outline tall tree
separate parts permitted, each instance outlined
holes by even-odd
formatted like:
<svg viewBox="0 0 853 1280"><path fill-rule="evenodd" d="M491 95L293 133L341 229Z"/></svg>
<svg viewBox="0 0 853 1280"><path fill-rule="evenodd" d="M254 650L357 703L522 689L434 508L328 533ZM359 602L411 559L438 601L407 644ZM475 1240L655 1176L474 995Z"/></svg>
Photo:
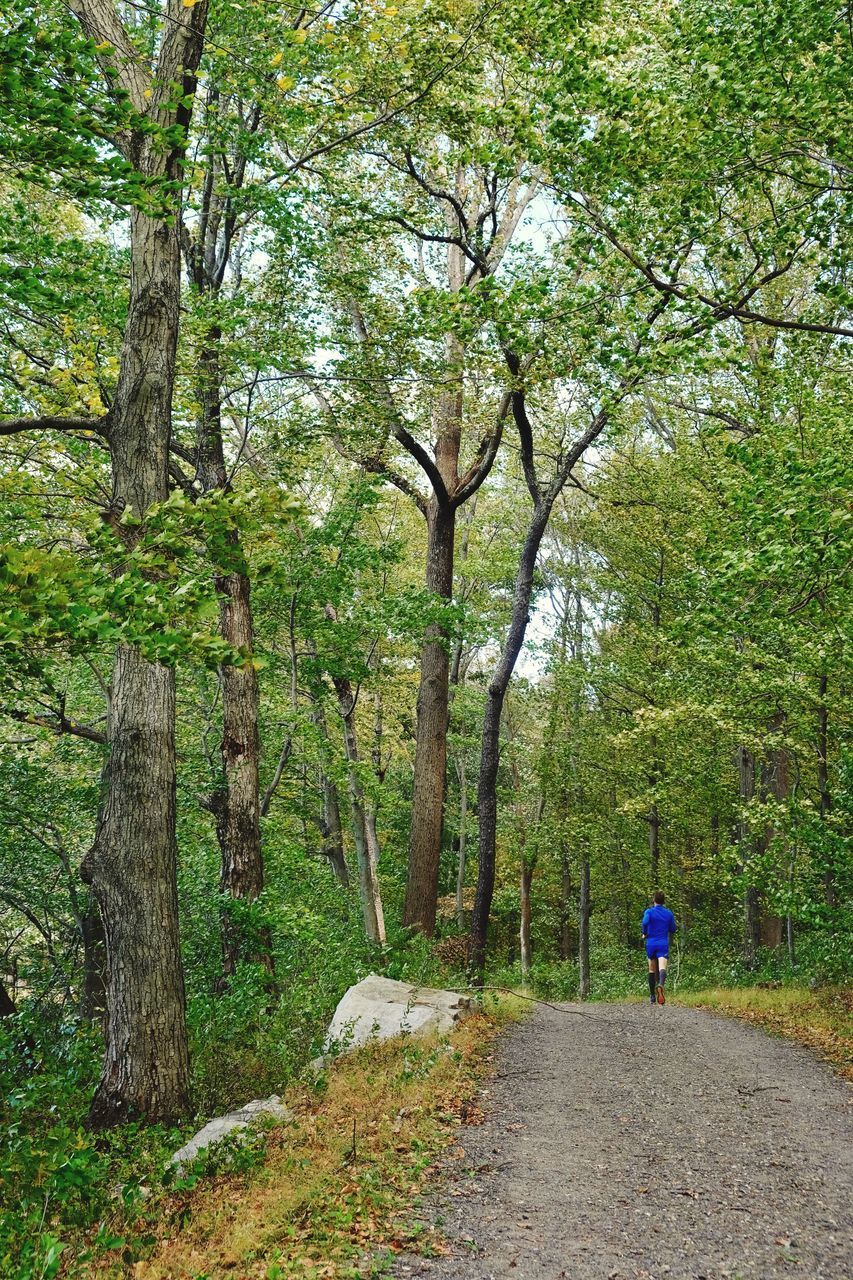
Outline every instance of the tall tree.
<svg viewBox="0 0 853 1280"><path fill-rule="evenodd" d="M89 1116L93 1126L110 1125L136 1114L155 1120L171 1119L187 1111L189 1082L184 985L179 948L175 827L175 682L173 669L147 660L132 644L118 648L110 683L107 728L108 753L96 837L80 871L97 896L104 927L107 955L106 1057ZM207 21L207 0L190 5L170 0L160 10L154 47L149 49L124 25L112 0L74 0L70 7L96 54L108 100L115 104L111 128L102 128L137 182L137 202L130 210L130 276L128 305L116 386L107 414L85 425L109 442L113 491L104 516L131 555L139 542L149 510L169 495L169 450L181 290L179 224L184 157ZM5 423L4 432L79 428L79 420L48 418ZM58 41L68 41L68 28L59 27Z"/></svg>

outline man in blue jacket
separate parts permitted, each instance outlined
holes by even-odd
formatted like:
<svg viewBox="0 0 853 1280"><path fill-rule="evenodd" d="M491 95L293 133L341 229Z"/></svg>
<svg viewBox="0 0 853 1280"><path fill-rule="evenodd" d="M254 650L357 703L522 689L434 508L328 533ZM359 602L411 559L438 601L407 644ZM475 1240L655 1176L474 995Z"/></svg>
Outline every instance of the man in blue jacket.
<svg viewBox="0 0 853 1280"><path fill-rule="evenodd" d="M653 905L645 911L642 921L642 933L648 960L648 979L651 1004L665 1004L664 987L666 977L670 937L676 933L676 924L674 914L664 905L665 897L662 891L657 891L654 895Z"/></svg>

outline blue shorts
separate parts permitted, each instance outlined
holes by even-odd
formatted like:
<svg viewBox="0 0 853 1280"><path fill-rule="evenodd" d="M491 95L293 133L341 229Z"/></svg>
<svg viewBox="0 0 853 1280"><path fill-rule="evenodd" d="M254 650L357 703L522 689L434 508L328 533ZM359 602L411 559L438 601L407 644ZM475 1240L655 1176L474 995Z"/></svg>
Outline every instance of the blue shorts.
<svg viewBox="0 0 853 1280"><path fill-rule="evenodd" d="M648 959L668 958L669 952L669 939L649 938L646 942L646 953Z"/></svg>

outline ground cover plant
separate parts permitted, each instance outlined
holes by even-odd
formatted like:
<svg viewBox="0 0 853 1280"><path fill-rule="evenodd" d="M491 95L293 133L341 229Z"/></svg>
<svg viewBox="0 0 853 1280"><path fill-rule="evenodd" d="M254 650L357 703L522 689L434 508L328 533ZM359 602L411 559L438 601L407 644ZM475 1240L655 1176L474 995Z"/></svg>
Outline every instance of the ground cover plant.
<svg viewBox="0 0 853 1280"><path fill-rule="evenodd" d="M820 0L686 0L680 5L458 0L327 0L312 9L251 0L8 0L0 17L0 1172L0 1275L48 1278L72 1267L72 1240L108 1253L117 1193L134 1207L172 1147L201 1119L292 1086L319 1049L338 999L366 973L450 987L517 988L549 1000L624 1000L643 994L642 912L659 889L679 920L669 979L675 992L779 1027L806 1028L831 1054L853 962L850 712L851 362L849 22Z"/></svg>

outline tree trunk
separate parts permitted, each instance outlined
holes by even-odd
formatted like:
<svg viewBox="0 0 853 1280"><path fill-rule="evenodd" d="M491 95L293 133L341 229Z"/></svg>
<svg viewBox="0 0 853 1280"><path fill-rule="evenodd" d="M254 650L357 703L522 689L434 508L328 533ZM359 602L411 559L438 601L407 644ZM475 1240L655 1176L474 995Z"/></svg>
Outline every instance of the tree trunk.
<svg viewBox="0 0 853 1280"><path fill-rule="evenodd" d="M321 828L324 841L324 853L328 857L334 876L343 887L349 887L350 878L344 850L339 798L337 785L324 766L321 770L321 784L323 803ZM315 696L312 705L311 718L325 747L328 749L328 729L323 706L320 696Z"/></svg>
<svg viewBox="0 0 853 1280"><path fill-rule="evenodd" d="M588 999L590 992L590 916L591 912L590 895L590 861L588 855L582 859L579 901L579 996L582 1001Z"/></svg>
<svg viewBox="0 0 853 1280"><path fill-rule="evenodd" d="M488 687L482 730L480 775L478 787L479 839L479 871L470 939L469 963L474 973L482 975L485 965L488 925L494 889L497 821L497 783L501 717L506 691L526 634L536 561L550 514L552 502L540 500L536 505L524 542L515 581L511 619L504 647L493 677Z"/></svg>
<svg viewBox="0 0 853 1280"><path fill-rule="evenodd" d="M112 678L109 739L110 753L104 776L104 797L93 847L80 872L96 893L103 923L108 964L107 983L106 1055L102 1073L91 1107L89 1121L96 1129L139 1117L171 1124L186 1112L189 1104L189 1074L183 973L179 945L175 831L174 672L144 660L136 649L124 645L117 652Z"/></svg>
<svg viewBox="0 0 853 1280"><path fill-rule="evenodd" d="M533 867L524 862L521 867L520 886L520 956L522 980L526 982L529 978L531 965L531 888L534 871Z"/></svg>
<svg viewBox="0 0 853 1280"><path fill-rule="evenodd" d="M17 1011L14 1002L7 991L4 984L0 981L0 1018L5 1018L15 1015Z"/></svg>
<svg viewBox="0 0 853 1280"><path fill-rule="evenodd" d="M91 897L81 917L79 925L83 952L83 968L80 993L80 1016L82 1020L93 1021L103 1018L106 1007L106 964L104 931L96 901Z"/></svg>
<svg viewBox="0 0 853 1280"><path fill-rule="evenodd" d="M259 764L260 755L258 682L255 667L250 663L245 666L225 665L220 670L223 713L223 736L220 750L223 766L222 819L217 824L221 857L220 892L233 898L254 901L260 896L265 881L260 832ZM244 572L233 572L215 579L220 601L220 634L233 648L252 652L253 632L249 579ZM272 972L270 938L262 935L249 944L227 913L222 922L223 973L232 975L240 958L256 962Z"/></svg>
<svg viewBox="0 0 853 1280"><path fill-rule="evenodd" d="M415 926L430 937L434 933L437 903L444 809L449 697L449 659L446 628L436 623L427 629L421 660L417 713L413 795L407 885L403 921L404 925ZM428 518L427 589L448 602L452 597L455 510L442 508L434 499L430 504Z"/></svg>
<svg viewBox="0 0 853 1280"><path fill-rule="evenodd" d="M263 891L264 875L260 826L260 782L259 691L255 667L249 662L243 665L226 664L220 667L223 719L223 734L220 749L223 775L210 800L220 848L220 892L235 899L255 901ZM220 354L222 333L218 325L210 325L198 361L198 391L201 408L198 421L197 476L204 493L225 492L229 486L224 454L221 413L222 380ZM219 629L222 639L234 649L251 656L255 646L250 585L237 529L229 529L215 556L215 585L219 601ZM254 931L251 942L244 937L232 914L224 910L221 923L224 976L232 976L240 959L254 961L273 971L270 938ZM203 275L196 283L205 287Z"/></svg>
<svg viewBox="0 0 853 1280"><path fill-rule="evenodd" d="M826 703L828 684L827 674L820 675L819 685L818 728L818 775L819 809L821 820L825 823L831 811L831 796L828 780L828 711ZM837 898L833 860L830 855L824 874L824 895L827 906L834 908L837 904Z"/></svg>
<svg viewBox="0 0 853 1280"><path fill-rule="evenodd" d="M371 746L371 762L377 786L381 786L384 775L382 763L383 713L381 691L376 690L374 694L374 715L373 738ZM368 850L374 869L378 867L380 848L377 826L378 818L377 804L372 795L367 795L365 805L365 826Z"/></svg>
<svg viewBox="0 0 853 1280"><path fill-rule="evenodd" d="M386 938L382 903L377 874L378 848L375 843L375 832L372 838L367 826L364 790L358 771L359 755L354 717L355 701L349 679L335 676L334 683L338 697L344 732L345 751L349 767L349 780L353 833L357 857L360 890L366 935L372 942L382 945Z"/></svg>
<svg viewBox="0 0 853 1280"><path fill-rule="evenodd" d="M760 770L760 795L762 802L771 799L781 803L787 799L789 792L789 764L788 753L784 745L773 745L765 748ZM776 949L782 945L784 922L781 917L769 915L761 910L761 899L759 895L758 906L760 921L760 935L763 945ZM771 734L782 733L786 719L784 712L778 712L769 720L768 729ZM777 833L773 826L767 826L760 842L760 853L766 853ZM793 867L792 862L789 866L789 875L793 878Z"/></svg>
<svg viewBox="0 0 853 1280"><path fill-rule="evenodd" d="M760 906L758 889L748 884L744 893L744 960L747 968L754 969L757 963L758 952L760 947ZM746 747L742 746L738 748L739 797L742 807L753 798L755 790L755 769L753 757ZM742 817L739 823L739 834L740 856L743 870L749 875L749 864L751 860L751 839L746 818Z"/></svg>
<svg viewBox="0 0 853 1280"><path fill-rule="evenodd" d="M175 830L175 672L145 659L138 648L124 644L117 649L112 673L107 724L107 755L94 844L82 863L81 876L97 897L104 929L107 959L106 1056L88 1119L93 1126L117 1123L135 1115L151 1121L171 1121L186 1113L189 1101L185 998L178 932ZM143 536L147 512L168 497L171 420L181 289L179 234L183 161L206 25L209 0L178 8L169 4L154 60L147 63L122 23L117 7L93 0L71 0L69 5L98 57L107 92L133 107L131 127L118 126L113 142L142 182L154 185L145 202L150 212L132 206L129 219L129 295L115 392L106 417L113 491L104 518L130 554Z"/></svg>
<svg viewBox="0 0 853 1280"><path fill-rule="evenodd" d="M93 848L84 860L82 875L97 897L104 928L108 961L106 1059L90 1112L90 1123L96 1127L122 1122L136 1115L167 1123L186 1113L190 1103L184 988L178 932L175 829L175 671L145 660L135 648L120 646L113 667L108 728L109 756L104 773L104 791ZM180 265L177 224L154 220L138 209L131 212L131 285L118 384L111 412L112 512L130 511L141 521L150 507L168 497L168 455L180 291Z"/></svg>
<svg viewBox="0 0 853 1280"><path fill-rule="evenodd" d="M337 787L328 774L323 774L323 792L325 843L325 852L330 862L335 877L344 888L349 886L350 879L344 851L339 801Z"/></svg>
<svg viewBox="0 0 853 1280"><path fill-rule="evenodd" d="M562 961L570 959L572 953L571 922L572 886L570 864L567 851L562 848L561 853L560 929L559 940L559 956Z"/></svg>
<svg viewBox="0 0 853 1280"><path fill-rule="evenodd" d="M465 886L467 849L467 822L468 804L466 763L463 755L459 760L458 773L460 790L458 855L456 893L456 912L457 926L462 930L465 922L464 890Z"/></svg>

